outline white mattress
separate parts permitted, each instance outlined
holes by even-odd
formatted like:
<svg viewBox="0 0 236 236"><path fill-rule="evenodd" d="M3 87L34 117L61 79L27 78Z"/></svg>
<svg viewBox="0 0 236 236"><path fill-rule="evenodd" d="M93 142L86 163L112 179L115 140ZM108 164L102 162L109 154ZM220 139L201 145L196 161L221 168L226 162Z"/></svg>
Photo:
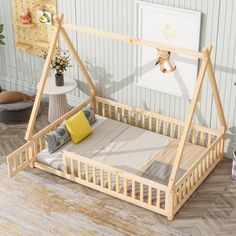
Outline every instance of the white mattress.
<svg viewBox="0 0 236 236"><path fill-rule="evenodd" d="M37 155L36 160L41 163L60 170L64 169L62 162L62 150L66 150L97 161L135 174L139 173L148 163L160 153L162 149L170 143L174 139L147 130L135 127L113 120L98 116L97 115L96 121L92 126L92 133L85 139L78 144L73 144L71 141L64 145L53 154L49 154L46 149Z"/></svg>

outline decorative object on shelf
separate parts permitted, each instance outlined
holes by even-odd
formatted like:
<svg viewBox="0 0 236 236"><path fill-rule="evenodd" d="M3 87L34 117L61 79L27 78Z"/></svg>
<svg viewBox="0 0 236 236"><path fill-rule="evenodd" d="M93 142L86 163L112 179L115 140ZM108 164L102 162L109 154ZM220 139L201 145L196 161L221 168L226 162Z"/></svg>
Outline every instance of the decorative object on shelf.
<svg viewBox="0 0 236 236"><path fill-rule="evenodd" d="M157 49L158 53L158 57L159 56L155 64L156 65L160 64L160 69L162 73L170 72L174 72L172 71L176 70L176 66L172 66L170 62L170 58L171 52L169 51Z"/></svg>
<svg viewBox="0 0 236 236"><path fill-rule="evenodd" d="M52 21L52 16L51 12L48 11L44 9L40 10L37 10L37 20L39 24L51 25Z"/></svg>
<svg viewBox="0 0 236 236"><path fill-rule="evenodd" d="M5 36L2 34L4 29L4 25L2 23L0 26L0 45L5 45L5 42L2 40L5 39Z"/></svg>
<svg viewBox="0 0 236 236"><path fill-rule="evenodd" d="M67 71L67 68L73 66L71 65L70 64L70 58L68 52L64 52L58 49L56 49L52 59L51 62L50 68L56 71L55 78L56 86L63 86L64 84L64 71ZM46 54L44 58L46 58L47 55Z"/></svg>
<svg viewBox="0 0 236 236"><path fill-rule="evenodd" d="M31 15L29 11L29 9L26 10L21 12L20 19L20 21L24 24L30 24L32 20Z"/></svg>

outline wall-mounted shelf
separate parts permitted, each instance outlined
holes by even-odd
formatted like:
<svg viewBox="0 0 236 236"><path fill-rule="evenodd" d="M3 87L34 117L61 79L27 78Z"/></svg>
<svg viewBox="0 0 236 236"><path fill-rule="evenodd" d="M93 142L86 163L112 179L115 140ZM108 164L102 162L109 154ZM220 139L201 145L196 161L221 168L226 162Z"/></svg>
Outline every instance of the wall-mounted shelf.
<svg viewBox="0 0 236 236"><path fill-rule="evenodd" d="M16 49L19 49L23 51L27 51L32 48L32 45L24 43L15 43L14 46Z"/></svg>
<svg viewBox="0 0 236 236"><path fill-rule="evenodd" d="M49 46L49 42L43 41L39 41L35 43L36 45L44 48L48 48Z"/></svg>
<svg viewBox="0 0 236 236"><path fill-rule="evenodd" d="M14 21L13 20L13 25L16 27L31 28L36 27L36 24L32 23L26 24L24 24L18 20Z"/></svg>
<svg viewBox="0 0 236 236"><path fill-rule="evenodd" d="M13 21L12 23L14 28L15 48L20 50L40 56L44 55L46 51L47 52L51 38L51 33L53 30L53 24L52 20L53 16L57 11L56 4L57 0L25 0L27 1L19 0L12 0L12 9ZM21 13L27 10L27 8L29 12L31 17L31 23L27 24L23 24L20 19ZM51 14L51 20L52 24L50 25L43 22L39 16L40 11L44 18L45 10ZM43 19L48 19L47 17Z"/></svg>

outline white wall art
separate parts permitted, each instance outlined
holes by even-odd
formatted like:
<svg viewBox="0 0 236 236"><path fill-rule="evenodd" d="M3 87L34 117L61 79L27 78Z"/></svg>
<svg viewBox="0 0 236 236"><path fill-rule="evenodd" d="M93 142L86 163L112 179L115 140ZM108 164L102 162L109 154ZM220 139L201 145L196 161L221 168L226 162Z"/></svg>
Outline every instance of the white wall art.
<svg viewBox="0 0 236 236"><path fill-rule="evenodd" d="M136 4L136 34L138 38L154 41L178 47L196 50L199 50L200 33L201 13L199 12L170 7L137 1ZM196 81L198 69L198 59L186 56L180 54L172 53L170 61L173 66L176 66L176 70L172 72L166 73L161 72L159 65L155 65L158 57L158 53L156 49L144 46L137 46L136 56L137 60L136 65L136 81L137 86L153 89L165 93L171 94L189 99L191 100Z"/></svg>

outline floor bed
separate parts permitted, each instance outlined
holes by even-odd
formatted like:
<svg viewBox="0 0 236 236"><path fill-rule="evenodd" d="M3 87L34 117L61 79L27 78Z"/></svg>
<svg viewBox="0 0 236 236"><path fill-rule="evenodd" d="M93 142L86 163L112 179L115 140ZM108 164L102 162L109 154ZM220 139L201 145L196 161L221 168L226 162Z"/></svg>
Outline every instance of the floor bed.
<svg viewBox="0 0 236 236"><path fill-rule="evenodd" d="M213 46L209 45L198 51L176 47L138 38L131 38L126 36L84 27L62 23L64 15L54 16L54 34L52 38L39 85L34 105L25 137L28 142L7 157L9 177L14 176L28 166L36 167L75 182L168 217L171 221L178 211L216 166L223 157L224 143L224 138L227 127L210 57ZM156 113L137 108L97 96L96 87L91 77L66 31L68 28L81 32L137 45L150 47L154 50L159 49L169 52L201 59L198 76L185 121L179 120ZM51 58L56 48L60 32L79 67L87 84L90 95L82 103L65 114L36 134L33 132L39 106L49 71ZM101 121L96 124L91 135L78 145L67 144L53 157L45 152L45 146L44 135L55 129L66 120L89 104L91 102L96 113ZM192 123L200 93L206 72L213 95L220 124L220 130L198 125Z"/></svg>
<svg viewBox="0 0 236 236"><path fill-rule="evenodd" d="M96 115L96 121L92 126L93 131L89 136L78 144L74 144L70 141L55 152L51 154L45 149L36 155L36 161L53 168L63 171L65 167L63 164L62 155L63 150L65 150L99 162L128 172L137 175L141 176L159 183L167 185L168 183L172 167L177 150L179 142L177 139L159 134L120 122ZM181 178L191 166L204 152L207 148L197 145L187 143L183 156L183 158L177 176L177 181ZM75 173L77 172L77 168L75 166Z"/></svg>

